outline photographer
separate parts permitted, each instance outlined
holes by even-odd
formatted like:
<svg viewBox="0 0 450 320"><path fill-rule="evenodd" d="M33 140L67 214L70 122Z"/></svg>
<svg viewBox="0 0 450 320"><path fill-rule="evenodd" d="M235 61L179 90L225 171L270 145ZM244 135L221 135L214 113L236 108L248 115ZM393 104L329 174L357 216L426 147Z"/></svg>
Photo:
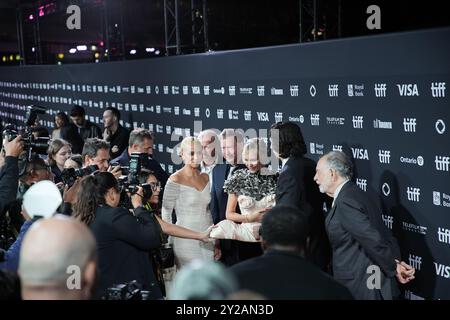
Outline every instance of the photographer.
<svg viewBox="0 0 450 320"><path fill-rule="evenodd" d="M109 162L110 158L109 150L110 146L109 143L97 138L91 138L86 140L83 148L82 155L84 168L91 165L97 165L100 172L110 171L117 179L121 174L120 166L113 167L109 166Z"/></svg>
<svg viewBox="0 0 450 320"><path fill-rule="evenodd" d="M132 153L144 153L148 155L147 159L143 164L144 168L153 171L155 175L164 188L168 178L168 174L164 171L158 161L153 158L153 151L154 141L153 134L149 130L141 128L135 128L130 134L128 142L128 148L125 149L120 156L116 158L111 161L113 163L117 163L122 166L129 166L130 162L130 158Z"/></svg>
<svg viewBox="0 0 450 320"><path fill-rule="evenodd" d="M161 225L152 216L149 212L142 207L142 188L135 194L131 195L131 200L134 211L134 216L130 214L128 210L122 207L118 207L120 199L119 187L117 181L110 172L100 172L96 174L85 177L81 182L74 209L74 216L89 226L97 240L100 276L100 282L96 297L98 298L105 294L106 290L114 285L135 280L142 284L144 289L151 291L150 297L154 299L161 299L162 295L152 271L153 266L148 254L150 250L159 248L161 244ZM200 233L182 229L181 235L194 239L208 239L209 230Z"/></svg>
<svg viewBox="0 0 450 320"><path fill-rule="evenodd" d="M2 217L5 210L8 204L16 197L18 185L19 168L18 165L18 156L22 153L23 149L23 144L21 136L18 136L13 140L9 142L5 141L4 140L2 153L5 156L3 165L0 170L0 217Z"/></svg>

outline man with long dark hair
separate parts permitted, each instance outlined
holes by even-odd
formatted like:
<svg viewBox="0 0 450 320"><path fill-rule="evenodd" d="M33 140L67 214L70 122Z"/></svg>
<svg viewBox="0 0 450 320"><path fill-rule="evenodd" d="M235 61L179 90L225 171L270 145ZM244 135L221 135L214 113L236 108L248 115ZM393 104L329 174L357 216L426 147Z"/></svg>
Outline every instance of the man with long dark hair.
<svg viewBox="0 0 450 320"><path fill-rule="evenodd" d="M307 151L302 132L299 126L292 122L279 122L272 125L270 133L271 137L271 147L276 156L282 161L282 168L277 182L276 199L276 205L284 205L293 206L299 209L302 214L306 215L309 226L309 230L305 255L311 261L323 270L327 270L330 259L330 253L329 242L325 232L323 206L325 199L319 190L313 179L315 172L316 163L312 160L305 157Z"/></svg>

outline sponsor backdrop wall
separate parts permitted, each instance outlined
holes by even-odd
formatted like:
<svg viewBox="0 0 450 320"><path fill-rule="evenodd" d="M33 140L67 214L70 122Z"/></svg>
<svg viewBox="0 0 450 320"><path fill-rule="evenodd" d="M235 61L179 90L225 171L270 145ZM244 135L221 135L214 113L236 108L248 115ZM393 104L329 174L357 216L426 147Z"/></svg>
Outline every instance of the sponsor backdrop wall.
<svg viewBox="0 0 450 320"><path fill-rule="evenodd" d="M80 65L35 66L0 68L0 106L2 121L20 123L26 105L37 104L48 107L48 114L42 117L44 126L53 127L53 115L61 110L68 111L74 103L84 106L91 121L101 123L102 108L112 106L120 109L125 127L144 127L156 132L155 154L170 174L179 167L171 162L172 150L179 140L171 142L171 134L192 135L205 128L267 129L274 121L289 120L298 123L303 130L310 156L316 160L329 150L343 150L354 158L357 186L381 200L383 211L382 218L388 228L392 229L401 244L403 259L417 269L417 276L413 283L405 288L406 299L450 299L450 107L448 89L450 82L450 28L434 30L277 47L135 61ZM194 130L194 121L202 122Z"/></svg>

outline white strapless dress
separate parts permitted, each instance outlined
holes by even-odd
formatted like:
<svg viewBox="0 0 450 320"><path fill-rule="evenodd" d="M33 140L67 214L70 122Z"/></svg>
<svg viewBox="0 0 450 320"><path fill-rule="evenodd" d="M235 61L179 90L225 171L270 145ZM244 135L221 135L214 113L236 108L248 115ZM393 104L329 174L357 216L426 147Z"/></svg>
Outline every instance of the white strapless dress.
<svg viewBox="0 0 450 320"><path fill-rule="evenodd" d="M229 220L223 220L216 225L216 226L210 233L210 238L221 239L229 239L247 242L259 242L259 229L262 224L258 222L244 223L239 223ZM257 201L251 197L243 195L238 195L238 204L242 215L246 215L260 211L275 205L275 194L270 194Z"/></svg>

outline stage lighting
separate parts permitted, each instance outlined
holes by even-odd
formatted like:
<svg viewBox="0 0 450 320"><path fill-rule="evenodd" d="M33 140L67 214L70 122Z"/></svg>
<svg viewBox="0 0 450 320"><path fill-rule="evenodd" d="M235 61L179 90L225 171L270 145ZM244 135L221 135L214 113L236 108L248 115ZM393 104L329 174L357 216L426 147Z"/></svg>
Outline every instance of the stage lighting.
<svg viewBox="0 0 450 320"><path fill-rule="evenodd" d="M91 47L91 51L96 51L97 50L97 46L93 45Z"/></svg>
<svg viewBox="0 0 450 320"><path fill-rule="evenodd" d="M2 59L3 62L6 62L7 61L7 57L5 56L3 56Z"/></svg>
<svg viewBox="0 0 450 320"><path fill-rule="evenodd" d="M155 51L155 48L146 48L146 52L150 52L148 53L153 52Z"/></svg>
<svg viewBox="0 0 450 320"><path fill-rule="evenodd" d="M18 61L22 58L21 57L18 53L16 56L16 61Z"/></svg>
<svg viewBox="0 0 450 320"><path fill-rule="evenodd" d="M60 59L63 59L64 58L64 54L62 53L58 53L57 57Z"/></svg>
<svg viewBox="0 0 450 320"><path fill-rule="evenodd" d="M76 53L77 49L75 48L71 48L69 51L69 53L73 54Z"/></svg>
<svg viewBox="0 0 450 320"><path fill-rule="evenodd" d="M137 51L135 49L131 49L133 50L130 50L130 54L132 55L136 54Z"/></svg>
<svg viewBox="0 0 450 320"><path fill-rule="evenodd" d="M79 45L75 48L79 51L86 51L87 50L87 46L85 45Z"/></svg>
<svg viewBox="0 0 450 320"><path fill-rule="evenodd" d="M100 56L100 53L96 52L94 55L97 60Z"/></svg>

